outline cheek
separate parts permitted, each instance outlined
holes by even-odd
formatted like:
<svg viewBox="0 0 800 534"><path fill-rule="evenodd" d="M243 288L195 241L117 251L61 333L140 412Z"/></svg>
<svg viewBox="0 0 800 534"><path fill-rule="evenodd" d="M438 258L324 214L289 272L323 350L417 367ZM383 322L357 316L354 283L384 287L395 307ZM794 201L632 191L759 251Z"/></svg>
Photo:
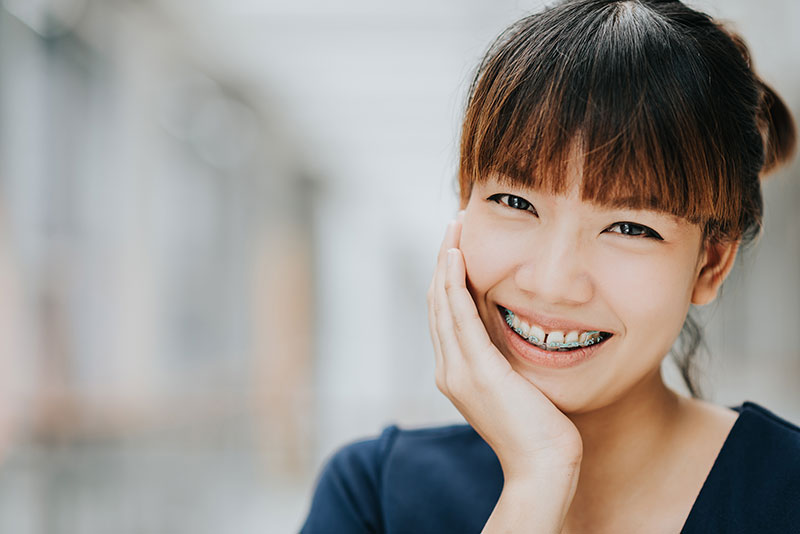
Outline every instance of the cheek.
<svg viewBox="0 0 800 534"><path fill-rule="evenodd" d="M463 226L460 245L465 261L468 281L474 293L483 293L509 274L514 261L513 253L514 249L514 240L505 232L494 231L489 224L469 224L469 219L465 219ZM479 295L473 295L477 299Z"/></svg>
<svg viewBox="0 0 800 534"><path fill-rule="evenodd" d="M660 337L670 346L682 326L688 309L690 296L690 284L686 269L686 263L679 260L675 255L661 254L656 256L636 258L628 258L624 261L607 261L603 263L603 273L595 281L606 286L601 289L608 299L614 302L613 306L624 319L629 327L637 326L636 331L645 332L648 337Z"/></svg>

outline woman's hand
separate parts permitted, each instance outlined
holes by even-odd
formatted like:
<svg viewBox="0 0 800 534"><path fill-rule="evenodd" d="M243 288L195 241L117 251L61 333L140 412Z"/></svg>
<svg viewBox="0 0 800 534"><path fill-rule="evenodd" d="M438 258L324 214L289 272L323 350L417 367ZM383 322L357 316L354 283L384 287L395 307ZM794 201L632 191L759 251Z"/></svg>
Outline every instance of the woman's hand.
<svg viewBox="0 0 800 534"><path fill-rule="evenodd" d="M437 265L428 293L429 324L436 357L436 384L494 451L500 461L505 481L503 494L487 526L535 526L542 528L536 532L558 532L575 491L582 451L580 435L572 422L551 403L534 385L515 371L491 341L466 285L466 267L459 247L462 215L459 220L450 222L439 253ZM533 517L522 517L534 509ZM535 506L519 507L524 502ZM508 505L503 509L504 498Z"/></svg>

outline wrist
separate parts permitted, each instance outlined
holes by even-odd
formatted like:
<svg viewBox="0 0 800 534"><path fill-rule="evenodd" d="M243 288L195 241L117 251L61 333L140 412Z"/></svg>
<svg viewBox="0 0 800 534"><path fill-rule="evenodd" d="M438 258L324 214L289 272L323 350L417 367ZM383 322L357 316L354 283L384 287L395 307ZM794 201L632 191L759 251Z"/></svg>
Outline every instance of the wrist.
<svg viewBox="0 0 800 534"><path fill-rule="evenodd" d="M537 454L536 458L526 459L516 458L512 461L501 461L504 478L507 482L511 482L524 484L534 480L548 479L563 480L570 480L578 476L582 459L582 453L579 447L578 449L571 451L560 450L558 454Z"/></svg>
<svg viewBox="0 0 800 534"><path fill-rule="evenodd" d="M502 491L494 510L483 530L482 534L490 534L512 532L531 532L553 534L560 533L576 490L580 464L578 460L572 464L540 467L534 471L518 472L511 477L505 479Z"/></svg>
<svg viewBox="0 0 800 534"><path fill-rule="evenodd" d="M511 469L503 469L504 479L504 487L508 486L521 489L535 489L541 487L552 489L560 487L569 488L575 485L579 476L581 463L581 456L566 458L559 458L550 460L540 459L534 463L525 465L518 465Z"/></svg>

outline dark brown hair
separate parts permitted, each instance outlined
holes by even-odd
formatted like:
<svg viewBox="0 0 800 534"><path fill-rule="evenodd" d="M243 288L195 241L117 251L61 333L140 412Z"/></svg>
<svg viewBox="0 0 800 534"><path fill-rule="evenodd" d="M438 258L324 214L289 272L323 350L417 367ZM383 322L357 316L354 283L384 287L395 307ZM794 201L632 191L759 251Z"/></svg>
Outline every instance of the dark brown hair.
<svg viewBox="0 0 800 534"><path fill-rule="evenodd" d="M492 45L480 64L471 87L463 126L458 180L462 207L467 203L473 185L494 174L513 183L558 194L567 191L566 171L568 158L576 147L583 155L581 198L600 205L662 211L702 226L704 240L751 242L761 231L763 207L760 177L790 159L797 143L794 121L781 98L754 73L745 41L708 16L677 1L617 0L566 0L512 24ZM680 351L672 351L692 396L700 394L692 374L692 358L701 342L701 331L689 315L679 338Z"/></svg>

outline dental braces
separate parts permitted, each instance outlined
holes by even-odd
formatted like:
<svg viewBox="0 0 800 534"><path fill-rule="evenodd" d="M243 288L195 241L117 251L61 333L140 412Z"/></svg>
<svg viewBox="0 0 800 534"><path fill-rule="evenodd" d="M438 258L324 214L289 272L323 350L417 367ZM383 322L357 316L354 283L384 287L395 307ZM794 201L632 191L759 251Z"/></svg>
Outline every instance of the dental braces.
<svg viewBox="0 0 800 534"><path fill-rule="evenodd" d="M593 337L596 333L601 335L597 337L594 337L583 344L576 342L563 343L559 342L547 343L541 341L535 336L531 335L524 339L528 340L529 342L547 350L554 349L569 349L590 346L604 339L601 331L590 331L586 334ZM506 323L519 334L513 326L513 321L509 312L506 315Z"/></svg>

